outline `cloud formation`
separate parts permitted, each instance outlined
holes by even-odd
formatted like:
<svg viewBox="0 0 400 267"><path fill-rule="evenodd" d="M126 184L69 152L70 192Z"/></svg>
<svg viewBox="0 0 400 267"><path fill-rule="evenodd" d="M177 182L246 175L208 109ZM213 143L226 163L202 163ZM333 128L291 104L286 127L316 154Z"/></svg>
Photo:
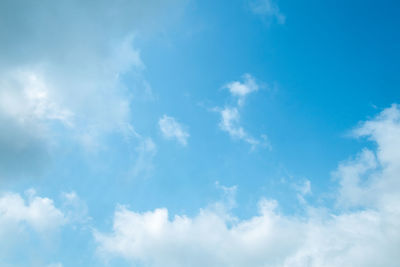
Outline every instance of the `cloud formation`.
<svg viewBox="0 0 400 267"><path fill-rule="evenodd" d="M164 137L168 139L176 139L181 145L186 146L187 144L187 139L188 139L190 135L189 134L180 123L177 122L175 118L165 115L163 115L159 120L158 124L159 124L160 129Z"/></svg>
<svg viewBox="0 0 400 267"><path fill-rule="evenodd" d="M11 192L5 192L0 195L0 264L3 266L25 266L29 261L30 253L38 253L52 238L68 221L62 210L56 207L52 199L37 196L34 190L31 189L26 192L25 198L19 194ZM30 262L31 266L39 266L37 265ZM22 252L25 257L20 257Z"/></svg>
<svg viewBox="0 0 400 267"><path fill-rule="evenodd" d="M394 104L375 118L364 123L354 130L354 134L359 137L366 137L377 145L376 151L364 149L356 158L340 163L334 176L339 182L336 198L336 208L310 206L305 204L306 216L289 216L279 213L277 201L264 199L260 200L258 215L247 219L240 219L233 216L229 210L229 204L226 209L204 208L194 217L176 215L171 218L166 208L140 213L132 211L120 205L115 212L113 228L109 234L95 231L94 236L98 245L98 253L104 257L120 257L145 266L231 266L235 267L254 266L329 266L397 266L400 241L400 144L400 107ZM299 190L302 195L310 194L310 185L307 181Z"/></svg>
<svg viewBox="0 0 400 267"><path fill-rule="evenodd" d="M251 93L259 90L259 87L255 81L255 80L250 74L246 74L244 75L243 76L243 82L238 81L234 81L227 84L224 87L228 89L232 96L237 97L238 99L237 104L238 102L238 106L242 106L244 103L246 96Z"/></svg>
<svg viewBox="0 0 400 267"><path fill-rule="evenodd" d="M10 228L23 228L25 224L37 231L42 232L53 231L66 223L66 219L62 211L56 208L52 200L48 198L37 197L34 190L29 190L27 193L28 197L27 201L18 194L12 193L6 193L0 197L0 236L8 235Z"/></svg>
<svg viewBox="0 0 400 267"><path fill-rule="evenodd" d="M31 172L49 160L52 149L61 137L81 144L90 151L102 147L102 136L112 133L128 133L131 121L130 103L135 95L150 89L142 74L144 66L141 60L139 50L133 47L134 36L145 30L149 32L158 29L167 22L166 15L171 16L177 13L181 6L181 0L162 1L158 0L142 1L74 1L55 1L45 0L38 3L25 0L6 0L0 2L0 35L2 39L0 50L5 51L0 64L0 179L15 177L22 172ZM128 73L135 78L135 88L128 88L122 78Z"/></svg>
<svg viewBox="0 0 400 267"><path fill-rule="evenodd" d="M262 140L255 138L248 133L244 129L240 124L240 110L244 105L246 98L250 93L258 91L259 87L255 81L255 79L249 74L245 74L243 77L243 82L238 81L234 81L226 84L224 88L228 89L232 97L238 100L236 105L232 106L226 106L223 108L217 108L213 109L220 114L221 118L219 124L220 129L228 133L233 139L242 140L249 144L254 148L260 145L270 147L265 134L261 136Z"/></svg>
<svg viewBox="0 0 400 267"><path fill-rule="evenodd" d="M57 247L57 239L71 226L74 230L78 226L86 226L89 219L86 205L75 192L65 193L62 194L62 205L58 208L52 198L38 196L34 189L28 189L23 195L12 192L4 192L0 194L0 266L62 266L62 264L56 262L49 265L49 260L54 252L53 246Z"/></svg>

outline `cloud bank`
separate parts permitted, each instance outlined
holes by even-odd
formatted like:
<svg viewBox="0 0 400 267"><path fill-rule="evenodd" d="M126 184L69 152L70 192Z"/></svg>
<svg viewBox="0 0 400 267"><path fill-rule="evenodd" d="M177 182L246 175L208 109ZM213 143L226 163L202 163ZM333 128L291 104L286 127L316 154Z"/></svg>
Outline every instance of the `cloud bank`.
<svg viewBox="0 0 400 267"><path fill-rule="evenodd" d="M227 209L204 208L194 218L183 215L169 216L166 208L140 213L132 211L120 205L114 215L113 229L110 233L94 232L94 236L98 245L98 253L105 258L120 257L144 266L257 266L394 266L398 266L398 249L400 245L400 108L394 104L373 119L363 123L353 131L356 137L366 137L377 146L376 150L365 149L353 159L342 162L334 173L339 185L336 194L336 208L316 207L305 204L306 216L289 216L280 214L277 201L264 199L260 200L258 215L247 219L238 219ZM310 193L310 184L304 187L304 193Z"/></svg>

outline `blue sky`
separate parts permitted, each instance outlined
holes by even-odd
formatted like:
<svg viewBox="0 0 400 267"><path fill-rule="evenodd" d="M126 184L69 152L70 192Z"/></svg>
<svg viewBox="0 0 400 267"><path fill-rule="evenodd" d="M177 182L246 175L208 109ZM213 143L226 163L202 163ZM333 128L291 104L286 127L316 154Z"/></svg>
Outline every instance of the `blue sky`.
<svg viewBox="0 0 400 267"><path fill-rule="evenodd" d="M307 1L264 0L202 1L189 0L111 1L51 1L3 0L0 6L0 266L234 266L397 266L400 241L400 124L399 33L398 4L394 1Z"/></svg>

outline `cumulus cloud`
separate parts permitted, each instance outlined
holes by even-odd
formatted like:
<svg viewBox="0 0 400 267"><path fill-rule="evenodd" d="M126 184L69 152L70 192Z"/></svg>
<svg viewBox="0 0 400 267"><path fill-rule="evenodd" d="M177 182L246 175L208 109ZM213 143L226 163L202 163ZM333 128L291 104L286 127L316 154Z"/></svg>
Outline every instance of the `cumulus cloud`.
<svg viewBox="0 0 400 267"><path fill-rule="evenodd" d="M388 108L382 111L378 116L373 119L363 123L353 131L354 136L359 137L365 137L376 143L377 147L376 151L366 148L353 159L346 162L342 162L334 175L339 178L341 184L340 197L337 204L349 207L349 208L370 206L379 207L387 206L387 201L400 201L400 195L398 194L400 186L400 139L400 106L395 104Z"/></svg>
<svg viewBox="0 0 400 267"><path fill-rule="evenodd" d="M74 1L55 1L45 0L38 3L25 0L6 0L0 2L0 35L2 39L0 50L4 52L0 64L0 158L5 160L0 160L0 179L9 176L15 177L18 172L28 172L47 160L53 146L61 135L79 143L92 150L101 146L102 135L126 131L131 119L130 105L135 93L149 91L149 86L142 74L144 67L139 50L134 47L134 36L144 31L150 32L171 19L165 19L176 14L180 8L182 1L178 0L164 1L156 0L144 1ZM135 88L128 88L122 79L128 72L135 80Z"/></svg>
<svg viewBox="0 0 400 267"><path fill-rule="evenodd" d="M114 219L113 233L109 235L96 233L95 236L100 245L99 252L124 257L135 262L142 262L151 266L260 266L260 262L266 263L273 262L281 257L278 252L280 246L295 246L286 243L284 236L296 235L295 231L291 233L286 231L282 234L278 230L287 230L275 228L276 232L271 234L271 227L280 226L283 221L272 213L273 203L266 201L260 204L260 216L247 221L236 223L232 228L228 228L226 218L230 218L211 210L202 210L198 216L191 218L184 216L175 216L172 220L168 220L168 211L164 209L157 209L153 211L144 213L136 213L121 207L117 210Z"/></svg>
<svg viewBox="0 0 400 267"><path fill-rule="evenodd" d="M269 20L272 18L276 20L279 24L284 24L286 20L286 15L282 14L277 4L272 0L257 0L250 2L250 5L252 12L263 17L265 19Z"/></svg>
<svg viewBox="0 0 400 267"><path fill-rule="evenodd" d="M55 207L53 200L44 197L40 197L36 195L35 191L31 189L26 192L26 196L11 192L2 193L0 196L0 258L1 265L9 266L6 264L14 261L22 256L18 253L26 253L25 249L29 248L29 251L34 251L39 247L45 243L67 223L66 217L62 211Z"/></svg>
<svg viewBox="0 0 400 267"><path fill-rule="evenodd" d="M247 95L258 90L259 88L253 77L249 74L245 74L243 77L243 82L238 81L234 81L226 84L224 88L228 89L230 93L233 97L237 99L237 104L233 106L226 106L223 108L218 107L213 110L220 114L221 118L219 124L220 129L226 132L234 139L242 140L250 144L254 148L259 145L270 147L266 135L262 135L260 140L253 137L247 132L244 129L240 124L240 110L243 106Z"/></svg>
<svg viewBox="0 0 400 267"><path fill-rule="evenodd" d="M54 205L53 201L48 198L37 197L34 190L27 191L28 198L26 201L21 195L14 193L5 193L0 198L0 235L4 235L8 234L8 229L17 227L18 228L27 225L37 231L42 232L51 231L55 230L61 226L66 222L64 214L58 209Z"/></svg>
<svg viewBox="0 0 400 267"><path fill-rule="evenodd" d="M70 229L76 230L78 226L82 230L87 229L89 219L85 202L74 192L62 193L61 198L61 205L57 205L53 199L46 197L38 196L34 189L29 189L22 194L11 192L2 192L0 195L0 266L62 266L62 264L53 260L58 246L59 238L65 234Z"/></svg>
<svg viewBox="0 0 400 267"><path fill-rule="evenodd" d="M103 257L120 257L145 266L256 266L329 266L398 266L398 248L400 244L400 149L400 107L394 104L375 118L360 125L354 132L357 137L365 136L377 145L376 151L364 149L357 157L341 163L334 175L338 182L338 189L336 195L337 208L305 206L306 216L290 216L280 213L278 203L273 200L262 199L259 203L258 215L245 219L235 218L229 209L216 209L211 206L202 210L194 217L183 215L170 216L165 208L141 213L132 211L123 206L119 206L114 215L113 229L110 233L94 232L94 236L98 246L98 253ZM312 190L308 181L298 188L301 195L309 194ZM235 189L226 188L230 195Z"/></svg>
<svg viewBox="0 0 400 267"><path fill-rule="evenodd" d="M190 135L189 134L180 123L177 122L175 118L165 115L163 115L159 120L159 126L162 133L165 138L170 139L176 139L181 145L186 146L187 144L187 139L188 139Z"/></svg>

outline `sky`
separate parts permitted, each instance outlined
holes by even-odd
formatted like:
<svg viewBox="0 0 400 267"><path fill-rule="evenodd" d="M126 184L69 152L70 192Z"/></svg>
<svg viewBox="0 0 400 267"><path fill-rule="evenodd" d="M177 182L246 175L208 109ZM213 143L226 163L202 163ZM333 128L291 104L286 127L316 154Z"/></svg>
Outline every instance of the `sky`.
<svg viewBox="0 0 400 267"><path fill-rule="evenodd" d="M183 267L212 266L245 267L398 266L400 242L400 36L399 2L390 0L364 1L216 0L83 0L0 0L0 266L44 267L93 266Z"/></svg>

